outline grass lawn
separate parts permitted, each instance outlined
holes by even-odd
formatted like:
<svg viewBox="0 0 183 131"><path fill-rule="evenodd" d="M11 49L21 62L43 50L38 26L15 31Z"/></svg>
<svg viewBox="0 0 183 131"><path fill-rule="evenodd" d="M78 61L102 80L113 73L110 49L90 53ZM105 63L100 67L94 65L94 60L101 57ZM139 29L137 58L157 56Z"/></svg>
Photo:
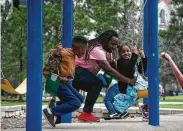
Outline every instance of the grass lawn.
<svg viewBox="0 0 183 131"><path fill-rule="evenodd" d="M183 102L183 95L178 95L180 96L166 96L164 101L162 97L160 100L162 102ZM140 102L142 102L142 99L140 99Z"/></svg>
<svg viewBox="0 0 183 131"><path fill-rule="evenodd" d="M169 104L167 105L160 105L160 108L168 108L179 109L183 109L183 104Z"/></svg>
<svg viewBox="0 0 183 131"><path fill-rule="evenodd" d="M17 101L1 101L1 106L12 106L21 105L25 105L26 103L24 100L23 102ZM47 105L49 103L45 101L41 103L44 105Z"/></svg>
<svg viewBox="0 0 183 131"><path fill-rule="evenodd" d="M162 102L183 102L183 95L178 95L180 96L166 96L164 101L162 97L160 100Z"/></svg>

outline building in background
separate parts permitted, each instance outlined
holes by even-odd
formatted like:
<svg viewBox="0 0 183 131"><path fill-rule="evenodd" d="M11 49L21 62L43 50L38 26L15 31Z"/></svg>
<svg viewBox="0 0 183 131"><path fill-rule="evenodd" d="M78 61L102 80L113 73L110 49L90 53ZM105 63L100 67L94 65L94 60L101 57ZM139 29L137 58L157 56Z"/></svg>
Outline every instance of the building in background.
<svg viewBox="0 0 183 131"><path fill-rule="evenodd" d="M159 30L164 30L168 28L169 23L171 19L171 13L174 9L174 7L172 3L172 0L159 0L158 7L158 20Z"/></svg>

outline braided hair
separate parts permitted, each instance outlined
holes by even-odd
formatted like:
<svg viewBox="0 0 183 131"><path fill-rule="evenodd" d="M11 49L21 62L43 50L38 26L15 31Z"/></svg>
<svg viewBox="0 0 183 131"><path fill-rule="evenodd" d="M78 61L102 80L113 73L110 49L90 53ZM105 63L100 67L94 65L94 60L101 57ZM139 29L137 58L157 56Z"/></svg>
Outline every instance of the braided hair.
<svg viewBox="0 0 183 131"><path fill-rule="evenodd" d="M108 42L112 39L113 35L115 37L119 37L118 33L116 31L112 30L108 30L104 32L97 37L88 41L88 48L86 52L86 56L85 59L86 61L89 60L89 55L94 48L98 46L101 46L105 49L103 50L107 50L108 46Z"/></svg>

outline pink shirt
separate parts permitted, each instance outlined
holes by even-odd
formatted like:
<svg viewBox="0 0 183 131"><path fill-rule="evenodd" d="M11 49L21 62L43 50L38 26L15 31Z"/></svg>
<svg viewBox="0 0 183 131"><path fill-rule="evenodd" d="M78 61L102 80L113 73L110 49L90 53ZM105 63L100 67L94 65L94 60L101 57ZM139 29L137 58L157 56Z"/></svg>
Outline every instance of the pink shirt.
<svg viewBox="0 0 183 131"><path fill-rule="evenodd" d="M98 60L107 60L106 56L106 52L104 50L101 46L98 46L94 47L92 51L91 51L89 56L89 60L85 61L85 56L80 58L79 59L76 55L75 60L75 66L77 67L81 67L87 69L91 72L95 74L101 69L97 63Z"/></svg>

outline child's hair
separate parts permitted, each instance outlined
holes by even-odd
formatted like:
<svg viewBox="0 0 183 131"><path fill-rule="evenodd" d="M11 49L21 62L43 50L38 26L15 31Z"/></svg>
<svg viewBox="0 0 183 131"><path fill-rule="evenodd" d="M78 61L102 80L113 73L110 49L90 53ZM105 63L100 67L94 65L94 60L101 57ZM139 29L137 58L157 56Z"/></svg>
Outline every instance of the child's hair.
<svg viewBox="0 0 183 131"><path fill-rule="evenodd" d="M80 43L83 44L87 44L88 42L88 41L85 37L81 36L76 36L74 37L72 42Z"/></svg>
<svg viewBox="0 0 183 131"><path fill-rule="evenodd" d="M125 46L129 47L130 51L131 49L131 48L127 43L119 46L118 47L118 52L120 53L123 47Z"/></svg>

